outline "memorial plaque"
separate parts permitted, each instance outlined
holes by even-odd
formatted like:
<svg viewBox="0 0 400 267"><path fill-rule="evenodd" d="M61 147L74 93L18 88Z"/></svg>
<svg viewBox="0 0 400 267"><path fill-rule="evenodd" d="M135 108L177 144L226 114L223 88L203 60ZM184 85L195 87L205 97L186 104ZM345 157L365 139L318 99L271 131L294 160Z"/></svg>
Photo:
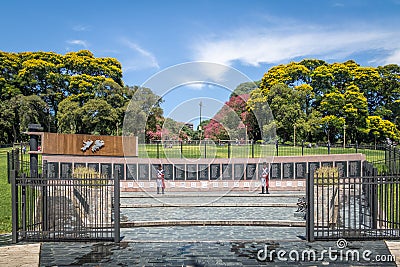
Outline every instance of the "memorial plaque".
<svg viewBox="0 0 400 267"><path fill-rule="evenodd" d="M234 164L234 180L243 180L244 178L244 164Z"/></svg>
<svg viewBox="0 0 400 267"><path fill-rule="evenodd" d="M164 176L165 180L173 180L174 171L173 166L173 164L163 164Z"/></svg>
<svg viewBox="0 0 400 267"><path fill-rule="evenodd" d="M150 165L151 169L151 172L150 179L157 179L157 172L159 164L152 164Z"/></svg>
<svg viewBox="0 0 400 267"><path fill-rule="evenodd" d="M281 179L282 175L281 177L281 163L272 163L271 166L270 175L270 179Z"/></svg>
<svg viewBox="0 0 400 267"><path fill-rule="evenodd" d="M92 169L96 172L99 172L99 164L97 163L88 163L87 166L88 168Z"/></svg>
<svg viewBox="0 0 400 267"><path fill-rule="evenodd" d="M124 164L114 164L114 178L116 174L117 176L118 174L118 178L121 182L121 180L124 180Z"/></svg>
<svg viewBox="0 0 400 267"><path fill-rule="evenodd" d="M320 162L309 162L308 165L308 170L310 174L313 174L316 170L320 168Z"/></svg>
<svg viewBox="0 0 400 267"><path fill-rule="evenodd" d="M211 180L216 180L220 179L221 175L221 165L219 164L211 164L210 167L210 176Z"/></svg>
<svg viewBox="0 0 400 267"><path fill-rule="evenodd" d="M249 163L251 164L247 164L246 169L246 180L249 180L256 179L256 166L258 166L254 163Z"/></svg>
<svg viewBox="0 0 400 267"><path fill-rule="evenodd" d="M346 177L347 175L347 162L345 161L336 161L335 163L335 167L339 168L338 169L339 177Z"/></svg>
<svg viewBox="0 0 400 267"><path fill-rule="evenodd" d="M207 164L199 164L198 167L198 179L201 180L209 180L209 169Z"/></svg>
<svg viewBox="0 0 400 267"><path fill-rule="evenodd" d="M294 163L290 162L292 163L283 163L283 178L288 179L293 179L294 177Z"/></svg>
<svg viewBox="0 0 400 267"><path fill-rule="evenodd" d="M306 177L306 162L299 162L295 163L296 168L295 177L297 179L307 178Z"/></svg>
<svg viewBox="0 0 400 267"><path fill-rule="evenodd" d="M185 165L183 164L175 164L174 169L174 180L185 180Z"/></svg>
<svg viewBox="0 0 400 267"><path fill-rule="evenodd" d="M327 162L321 162L321 167L333 167L333 162L331 161Z"/></svg>
<svg viewBox="0 0 400 267"><path fill-rule="evenodd" d="M126 167L126 179L129 180L137 180L137 165L135 164L127 164Z"/></svg>
<svg viewBox="0 0 400 267"><path fill-rule="evenodd" d="M225 180L232 180L233 176L232 175L232 164L222 164L222 179Z"/></svg>
<svg viewBox="0 0 400 267"><path fill-rule="evenodd" d="M49 179L55 179L59 178L59 162L47 162L47 175Z"/></svg>
<svg viewBox="0 0 400 267"><path fill-rule="evenodd" d="M186 171L187 175L186 176L187 180L197 180L197 165L195 164L187 164L186 167Z"/></svg>
<svg viewBox="0 0 400 267"><path fill-rule="evenodd" d="M149 169L149 164L138 164L138 180L149 180L150 176Z"/></svg>
<svg viewBox="0 0 400 267"><path fill-rule="evenodd" d="M101 163L100 166L100 170L101 176L108 179L112 179L112 168L111 163Z"/></svg>
<svg viewBox="0 0 400 267"><path fill-rule="evenodd" d="M74 163L74 169L79 168L85 168L86 167L86 163Z"/></svg>
<svg viewBox="0 0 400 267"><path fill-rule="evenodd" d="M360 177L361 175L361 161L349 161L349 176L352 177Z"/></svg>
<svg viewBox="0 0 400 267"><path fill-rule="evenodd" d="M61 178L71 178L72 176L72 163L60 163L60 166Z"/></svg>
<svg viewBox="0 0 400 267"><path fill-rule="evenodd" d="M258 166L258 175L257 179L261 179L263 171L263 163L259 163ZM270 165L271 164L267 163L267 172L270 173Z"/></svg>

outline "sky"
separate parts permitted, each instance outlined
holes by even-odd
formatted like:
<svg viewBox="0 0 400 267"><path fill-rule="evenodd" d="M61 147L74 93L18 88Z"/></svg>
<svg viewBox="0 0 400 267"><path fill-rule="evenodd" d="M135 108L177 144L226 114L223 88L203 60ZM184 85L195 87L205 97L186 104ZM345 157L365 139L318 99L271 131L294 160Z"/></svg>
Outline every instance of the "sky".
<svg viewBox="0 0 400 267"><path fill-rule="evenodd" d="M392 63L400 64L400 0L326 0L322 1L308 0L275 1L271 0L203 1L186 0L102 1L1 1L1 21L0 50L8 52L37 51L51 51L62 54L88 48L97 57L114 57L121 62L123 70L123 80L126 85L148 85L153 78L177 65L192 62L208 62L233 68L251 80L260 80L265 72L274 65L310 58L324 59L328 62L341 62L352 59L364 66L378 66ZM195 77L185 85L176 84L171 90L162 91L164 115L180 121L198 123L200 100L203 104L202 111L203 119L212 117L227 99L233 89L214 82L219 80L202 76L201 82Z"/></svg>

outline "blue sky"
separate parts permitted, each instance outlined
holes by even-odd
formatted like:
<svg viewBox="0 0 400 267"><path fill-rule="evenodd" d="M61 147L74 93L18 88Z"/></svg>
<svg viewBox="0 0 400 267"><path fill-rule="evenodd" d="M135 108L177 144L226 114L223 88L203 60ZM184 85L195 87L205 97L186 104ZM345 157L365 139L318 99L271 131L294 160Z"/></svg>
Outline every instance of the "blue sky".
<svg viewBox="0 0 400 267"><path fill-rule="evenodd" d="M241 1L117 1L4 1L0 4L2 12L0 17L1 29L0 50L10 52L33 51L52 51L63 54L70 51L89 49L98 57L116 57L123 65L123 79L126 85L140 85L146 82L150 77L167 68L181 63L195 61L214 62L238 69L252 80L259 80L270 67L277 64L300 60L304 58L317 58L332 62L338 62L353 59L362 65L376 66L392 63L400 64L400 0L386 0L374 1L370 0L280 1L255 0ZM164 96L165 101L163 105L166 115L182 121L192 121L196 123L198 110L196 103L204 99L203 117L211 117L230 94L229 90L216 86L200 85L180 86ZM178 105L189 102L192 108L176 112ZM206 98L212 98L211 102L207 103Z"/></svg>

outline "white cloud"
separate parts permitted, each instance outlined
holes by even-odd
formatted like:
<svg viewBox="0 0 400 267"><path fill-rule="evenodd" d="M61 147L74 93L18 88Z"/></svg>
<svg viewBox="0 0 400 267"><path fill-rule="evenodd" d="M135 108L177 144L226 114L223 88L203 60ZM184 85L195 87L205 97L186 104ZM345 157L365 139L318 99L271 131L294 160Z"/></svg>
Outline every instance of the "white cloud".
<svg viewBox="0 0 400 267"><path fill-rule="evenodd" d="M399 55L393 51L400 51L400 32L387 30L373 29L367 27L363 28L358 25L356 28L333 29L310 25L283 25L277 28L240 29L218 38L215 37L196 42L194 46L194 58L201 61L216 62L229 65L236 61L246 65L258 66L262 63L280 63L288 61L298 57L318 57L324 59L334 59L339 60L355 53L359 53L364 51L379 50L387 51L388 55L393 53L388 59L376 59L380 62L385 62L389 59L398 59Z"/></svg>
<svg viewBox="0 0 400 267"><path fill-rule="evenodd" d="M74 26L73 26L72 30L80 32L83 31L88 31L90 30L90 26L84 25L76 25Z"/></svg>
<svg viewBox="0 0 400 267"><path fill-rule="evenodd" d="M400 66L400 49L399 49L395 51L384 60L384 64L399 64Z"/></svg>
<svg viewBox="0 0 400 267"><path fill-rule="evenodd" d="M128 47L135 53L131 53L125 57L125 61L123 65L125 71L142 69L149 68L155 68L159 69L160 68L157 60L155 56L150 52L146 50L141 47L136 43L133 42L123 38L122 43Z"/></svg>
<svg viewBox="0 0 400 267"><path fill-rule="evenodd" d="M67 41L68 44L75 45L83 46L83 47L87 48L88 46L87 42L83 40L71 40Z"/></svg>

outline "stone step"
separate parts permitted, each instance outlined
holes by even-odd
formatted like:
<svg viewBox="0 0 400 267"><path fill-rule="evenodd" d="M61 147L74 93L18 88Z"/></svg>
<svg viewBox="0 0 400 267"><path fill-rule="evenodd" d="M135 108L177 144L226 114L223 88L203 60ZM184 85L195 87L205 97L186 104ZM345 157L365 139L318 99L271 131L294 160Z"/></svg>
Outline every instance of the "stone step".
<svg viewBox="0 0 400 267"><path fill-rule="evenodd" d="M153 194L131 194L129 195L121 194L120 198L153 198L157 199L170 198L199 198L203 197L212 198L222 198L233 197L237 198L244 197L260 197L264 198L277 197L291 197L296 198L305 197L305 193L278 193L264 194L260 194L257 192L253 193L243 194L169 194L167 193L163 195Z"/></svg>
<svg viewBox="0 0 400 267"><path fill-rule="evenodd" d="M155 204L122 204L121 203L120 208L151 208L170 207L174 208L183 207L284 207L297 208L297 204L295 203L210 203L202 205L203 204L190 203L192 204L184 203L157 203Z"/></svg>
<svg viewBox="0 0 400 267"><path fill-rule="evenodd" d="M121 228L151 227L172 226L262 226L285 227L306 227L306 221L273 220L158 220L156 221L137 221L121 222L120 225Z"/></svg>

